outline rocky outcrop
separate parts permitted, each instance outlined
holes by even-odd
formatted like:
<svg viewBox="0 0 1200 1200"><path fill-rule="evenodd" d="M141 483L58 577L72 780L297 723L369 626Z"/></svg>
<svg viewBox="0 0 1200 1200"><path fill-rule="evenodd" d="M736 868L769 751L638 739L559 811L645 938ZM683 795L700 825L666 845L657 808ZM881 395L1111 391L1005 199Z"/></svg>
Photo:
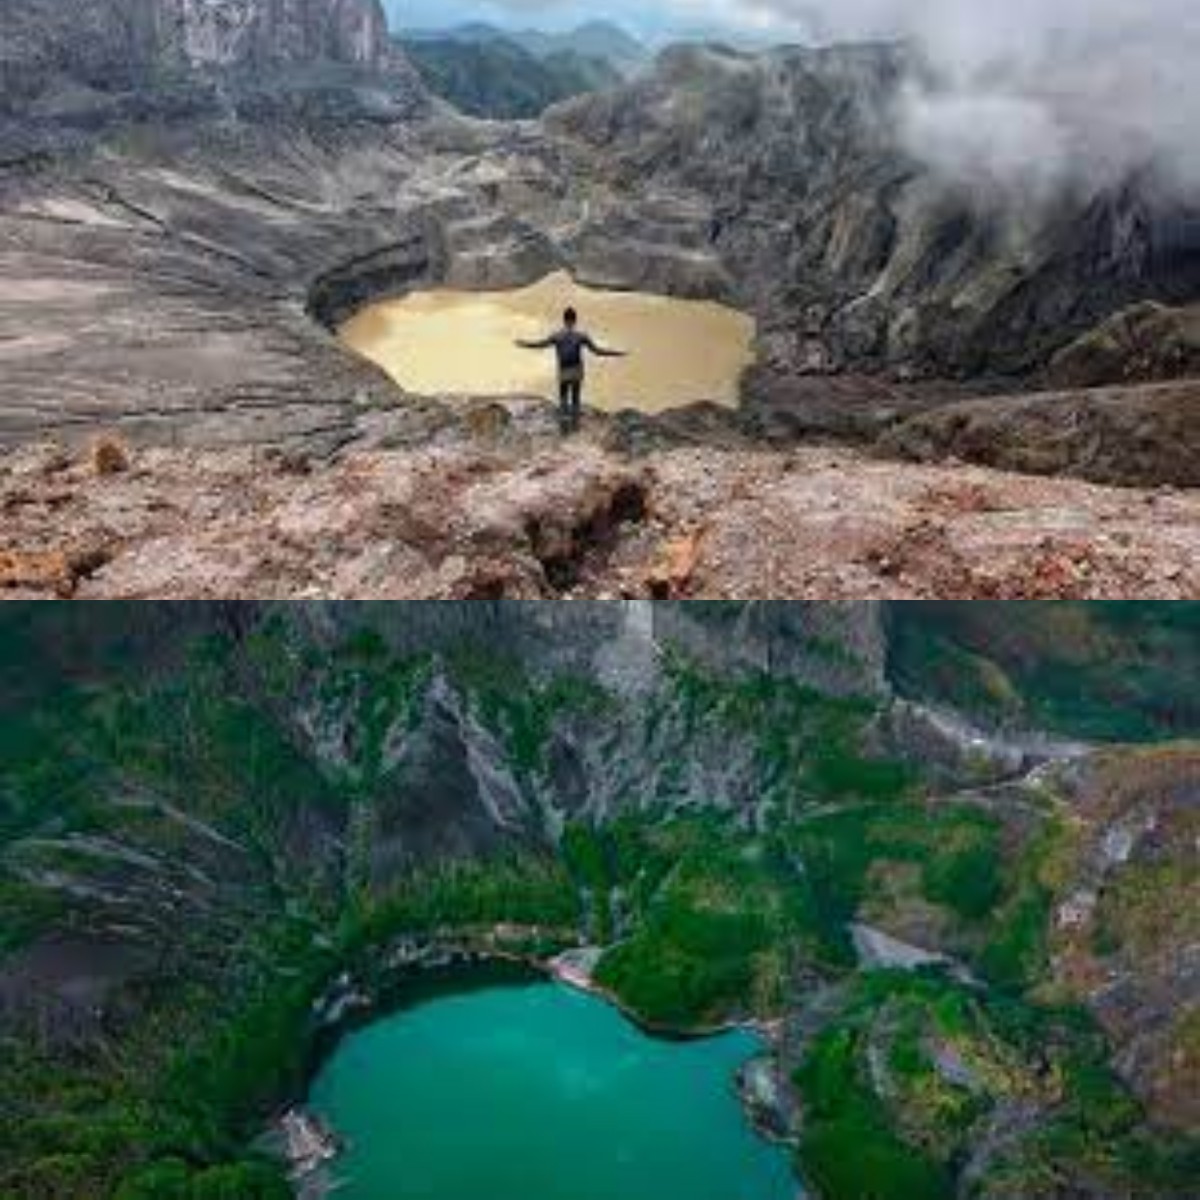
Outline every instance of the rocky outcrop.
<svg viewBox="0 0 1200 1200"><path fill-rule="evenodd" d="M933 409L886 430L877 443L883 452L922 462L934 462L951 458L1010 471L1045 475L1080 474L1102 483L1121 485L1156 484L1182 488L1200 487L1200 466L1193 449L1200 444L1200 383L1189 381L1179 383L1033 394L961 401Z"/></svg>
<svg viewBox="0 0 1200 1200"><path fill-rule="evenodd" d="M764 359L784 372L828 374L862 363L888 364L928 374L957 376L1025 372L1040 365L1054 350L1116 309L1150 297L1191 300L1200 292L1200 228L1194 208L1160 200L1135 182L1113 193L1068 195L1046 211L988 205L947 188L899 150L893 126L897 96L914 67L901 47L852 46L813 51L788 49L757 56L690 47L668 50L654 73L618 91L575 101L554 111L548 123L604 162L604 173L625 196L624 213L641 211L649 222L660 198L687 196L704 216L704 252L724 266L738 296L764 318Z"/></svg>
<svg viewBox="0 0 1200 1200"><path fill-rule="evenodd" d="M865 970L891 970L914 971L929 967L943 967L952 965L945 955L905 942L871 926L861 923L852 923L850 930L860 967Z"/></svg>
<svg viewBox="0 0 1200 1200"><path fill-rule="evenodd" d="M47 901L48 930L0 957L0 1022L8 1028L39 1024L59 1044L87 1043L130 1018L139 981L184 970L233 970L240 926L268 918L287 889L364 887L381 894L417 870L515 852L546 853L569 815L605 820L633 804L703 803L751 816L764 801L763 768L752 737L732 746L724 727L691 728L659 663L673 653L713 679L730 679L769 664L778 676L820 685L834 645L863 654L880 643L876 606L773 606L687 611L673 604L650 610L621 604L246 605L112 606L82 624L55 605L0 608L0 644L25 678L0 688L0 711L7 719L49 700L37 690L69 677L102 693L153 696L143 717L172 727L171 706L181 700L252 724L272 766L252 765L240 737L228 752L198 733L191 751L159 734L181 782L97 764L87 791L99 818L91 833L52 823L25 831L8 824L0 851L6 903L33 893ZM532 690L566 679L591 689L589 703L546 708L533 764L517 750L463 662L482 661L511 689L500 702L540 704ZM396 674L364 675L360 647L378 644L393 665L428 657L429 671L411 676L409 694L395 688ZM844 664L840 689L881 693L881 661L857 661L854 679ZM204 646L225 648L224 669L209 676L197 658ZM728 654L730 619L744 628L743 659ZM222 783L226 767L236 772L252 799ZM6 774L22 766L6 756Z"/></svg>
<svg viewBox="0 0 1200 1200"><path fill-rule="evenodd" d="M1200 1100L1193 1085L1198 1068L1195 1023L1200 996L1200 965L1197 961L1198 914L1200 910L1197 835L1200 830L1200 748L1191 743L1126 756L1112 755L1096 763L1083 781L1075 809L1078 826L1072 875L1058 897L1052 936L1054 974L1059 985L1094 1011L1116 1046L1116 1065L1160 1122L1195 1131L1200 1122Z"/></svg>
<svg viewBox="0 0 1200 1200"><path fill-rule="evenodd" d="M180 55L190 66L259 67L269 64L327 61L377 69L388 65L393 55L385 14L379 0L158 0L158 27L168 52Z"/></svg>
<svg viewBox="0 0 1200 1200"><path fill-rule="evenodd" d="M600 450L587 438L562 445L545 405L537 441L518 422L505 437L442 444L461 419L445 412L434 422L424 405L365 415L347 403L345 427L306 424L341 412L289 410L317 444L346 438L360 415L395 449L345 451L330 465L299 452L135 448L128 472L100 478L87 459L45 445L11 453L0 464L0 597L53 598L493 600L501 598L757 600L952 599L1188 599L1200 593L1200 497L1149 490L1106 489L1072 480L1026 478L972 467L899 464L816 447L781 451L674 448L635 462ZM230 436L267 425L253 407L208 417ZM761 643L730 638L724 651L731 660L766 661ZM433 446L411 447L413 431L425 431ZM831 679L845 668L836 656L826 664Z"/></svg>
<svg viewBox="0 0 1200 1200"><path fill-rule="evenodd" d="M1025 478L972 467L905 465L815 447L773 452L700 448L668 450L634 464L579 440L562 446L546 409L540 446L519 429L501 439L438 445L459 419L449 414L424 427L434 446L346 452L330 465L296 452L137 448L129 472L100 478L87 459L45 445L11 453L0 466L0 594L7 598L302 598L375 599L622 598L850 600L866 596L893 599L1188 599L1200 589L1200 499L1190 494L1098 487L1071 480ZM389 440L423 410L415 407L369 427ZM225 416L230 437L266 418L236 407ZM761 647L730 641L727 654L761 656ZM346 438L345 430L316 425L312 438ZM347 404L347 429L359 414Z"/></svg>
<svg viewBox="0 0 1200 1200"><path fill-rule="evenodd" d="M0 6L1 57L0 102L14 103L73 84L111 93L135 87L150 90L165 86L182 72L207 69L253 71L304 64L331 63L382 71L400 60L388 37L386 18L378 0L104 0L5 0Z"/></svg>
<svg viewBox="0 0 1200 1200"><path fill-rule="evenodd" d="M1116 314L1057 353L1050 364L1049 375L1055 385L1062 388L1094 387L1118 384L1131 380L1166 379L1200 375L1200 305L1175 308L1152 302L1147 302Z"/></svg>
<svg viewBox="0 0 1200 1200"><path fill-rule="evenodd" d="M288 131L318 127L333 129L411 119L428 106L428 96L402 52L390 40L378 0L114 0L100 5L87 0L5 0L0 10L0 163L16 167L20 179L32 165L93 154L98 133L126 154L132 145L155 141L168 129L182 129L189 153L209 141L211 126L245 133L245 126L273 129L264 165L287 157ZM210 144L203 157L221 156Z"/></svg>

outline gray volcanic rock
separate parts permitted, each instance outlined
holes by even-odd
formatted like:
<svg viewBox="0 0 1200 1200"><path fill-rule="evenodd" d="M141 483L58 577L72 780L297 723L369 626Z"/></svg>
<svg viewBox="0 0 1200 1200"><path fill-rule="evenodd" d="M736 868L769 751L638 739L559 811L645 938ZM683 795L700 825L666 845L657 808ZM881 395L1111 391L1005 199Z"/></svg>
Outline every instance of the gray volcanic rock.
<svg viewBox="0 0 1200 1200"><path fill-rule="evenodd" d="M428 102L423 88L391 40L377 0L0 0L0 249L6 286L0 305L0 439L14 440L48 424L62 434L93 423L126 425L128 434L162 442L181 436L212 443L289 442L327 451L349 439L354 413L392 390L374 371L345 355L303 313L311 279L346 259L388 245L419 274L428 260L417 229L401 215L381 229L375 211L344 215L367 188L388 191L410 168L402 134L380 137L379 127L414 117ZM364 146L356 171L346 169L342 155L355 143Z"/></svg>
<svg viewBox="0 0 1200 1200"><path fill-rule="evenodd" d="M105 4L84 0L4 0L0 5L0 105L15 107L45 91L53 91L68 81L77 85L113 90L134 85L161 56L162 48L154 0L109 0Z"/></svg>
<svg viewBox="0 0 1200 1200"><path fill-rule="evenodd" d="M424 90L404 55L391 43L379 0L105 0L0 0L0 160L20 163L90 148L94 133L133 124L180 124L193 129L207 121L304 119L327 123L358 119L395 120L410 116L426 102Z"/></svg>
<svg viewBox="0 0 1200 1200"><path fill-rule="evenodd" d="M1195 454L1200 442L1200 382L1188 381L1137 387L1125 387L968 400L918 415L884 433L878 445L886 452L924 462L954 458L1022 473L1056 475L1085 468L1088 478L1109 484L1129 485L1152 480L1160 485L1187 488L1200 486L1200 465Z"/></svg>
<svg viewBox="0 0 1200 1200"><path fill-rule="evenodd" d="M1064 388L1091 387L1117 384L1133 380L1180 378L1200 374L1200 304L1175 308L1152 302L1146 302L1116 314L1060 351L1050 363L1049 373L1054 385Z"/></svg>
<svg viewBox="0 0 1200 1200"><path fill-rule="evenodd" d="M894 117L899 90L918 68L902 47L852 46L748 55L713 48L677 47L663 54L655 72L615 92L582 98L553 110L548 124L577 143L624 198L625 212L648 208L647 196L690 197L707 230L706 249L734 283L734 295L764 318L764 356L785 373L827 373L868 362L943 376L1026 372L1040 365L1053 350L1126 303L1151 297L1180 300L1200 295L1200 224L1195 210L1156 198L1151 186L1134 181L1118 192L1066 195L1056 207L1034 212L955 193L899 149Z"/></svg>
<svg viewBox="0 0 1200 1200"><path fill-rule="evenodd" d="M367 301L441 283L470 288L516 287L562 268L589 282L736 302L759 318L759 365L747 376L738 433L757 438L875 441L907 420L970 395L960 378L1034 371L1073 336L1134 301L1184 301L1200 293L1200 255L1194 215L1158 204L1145 187L1067 200L1058 211L1036 215L986 210L952 194L897 149L891 109L911 65L903 48L868 46L749 55L691 47L668 51L653 71L609 93L560 106L540 126L469 122L432 102L400 52L388 45L376 0L118 0L104 7L78 0L0 0L0 443L112 427L137 442L285 447L323 455L382 434L409 444L448 435L446 412L407 400L377 370L343 353L328 332ZM1089 424L1101 409L1079 405L1085 435L1061 440L1049 469L1152 484L1178 474L1152 451L1177 437L1175 417L1150 400L1134 397L1147 451L1134 462L1095 465ZM701 413L683 440L708 437Z"/></svg>
<svg viewBox="0 0 1200 1200"><path fill-rule="evenodd" d="M190 65L242 66L286 62L306 62L321 59L372 68L383 68L394 54L388 36L387 22L379 0L160 0L159 28L168 47L176 49Z"/></svg>
<svg viewBox="0 0 1200 1200"><path fill-rule="evenodd" d="M103 0L5 0L0 4L1 94L8 101L58 86L65 79L108 92L131 86L161 86L173 71L204 68L249 69L324 61L380 70L396 60L379 0Z"/></svg>
<svg viewBox="0 0 1200 1200"><path fill-rule="evenodd" d="M420 222L396 212L386 224L354 194L363 175L379 189L396 188L412 174L411 151L401 137L375 140L375 150L363 149L356 176L303 125L290 123L267 130L202 128L179 134L146 131L144 154L104 152L71 166L34 174L0 173L0 244L6 278L0 313L4 368L0 378L0 439L15 441L47 427L69 436L73 428L119 424L129 436L151 441L232 444L286 442L327 449L350 439L355 414L395 393L388 381L344 352L303 311L310 280L343 260L386 249L411 278L427 278L430 252Z"/></svg>

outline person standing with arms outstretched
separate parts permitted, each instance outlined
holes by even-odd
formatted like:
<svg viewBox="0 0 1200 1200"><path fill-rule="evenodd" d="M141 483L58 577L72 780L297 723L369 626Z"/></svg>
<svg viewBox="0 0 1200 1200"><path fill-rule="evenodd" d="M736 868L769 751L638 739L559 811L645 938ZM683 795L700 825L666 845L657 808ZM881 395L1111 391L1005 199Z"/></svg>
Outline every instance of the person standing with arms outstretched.
<svg viewBox="0 0 1200 1200"><path fill-rule="evenodd" d="M564 433L578 429L581 417L582 395L586 374L584 359L585 350L599 357L619 358L627 356L624 352L601 347L585 332L578 330L578 314L574 308L568 308L563 315L563 327L547 338L535 341L519 340L517 345L525 349L535 350L554 349L557 355L559 386L560 421Z"/></svg>

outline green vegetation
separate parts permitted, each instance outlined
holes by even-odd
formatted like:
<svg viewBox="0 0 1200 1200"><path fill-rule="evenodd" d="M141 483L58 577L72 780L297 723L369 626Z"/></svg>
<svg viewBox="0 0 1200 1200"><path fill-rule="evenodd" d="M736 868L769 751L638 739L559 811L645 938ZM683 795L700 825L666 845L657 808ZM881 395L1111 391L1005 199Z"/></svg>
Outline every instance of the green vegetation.
<svg viewBox="0 0 1200 1200"><path fill-rule="evenodd" d="M636 921L634 933L605 956L597 972L598 981L618 994L629 1007L653 1023L678 1028L703 1027L738 1015L775 1012L782 1006L791 958L806 927L802 893L793 886L791 864L779 857L774 842L740 835L730 824L708 816L673 818L645 828L621 821L611 843L610 862L615 878L625 885Z"/></svg>
<svg viewBox="0 0 1200 1200"><path fill-rule="evenodd" d="M0 1138L0 1195L18 1197L182 1196L194 1200L225 1196L268 1199L289 1194L275 1165L246 1156L244 1146L266 1107L299 1083L304 1071L311 993L332 960L312 948L310 931L280 922L242 943L240 961L220 983L198 980L145 999L136 1023L123 1031L121 1041L94 1058L55 1063L26 1046L4 1044L0 1056L0 1082L10 1103Z"/></svg>
<svg viewBox="0 0 1200 1200"><path fill-rule="evenodd" d="M1005 1182L997 1194L1035 1196L1053 1193L1044 1182L1064 1178L1093 1180L1098 1187L1132 1195L1184 1195L1194 1162L1183 1145L1153 1139L1142 1127L1140 1110L1108 1066L1109 1047L1089 1017L1079 1010L1035 1006L1023 1000L972 990L937 973L908 974L880 972L857 979L840 1013L812 1044L796 1078L810 1111L799 1152L802 1172L831 1200L867 1196L884 1200L953 1195L952 1172L1001 1105L1037 1104L1055 1115L1020 1142L1017 1154L995 1168Z"/></svg>
<svg viewBox="0 0 1200 1200"><path fill-rule="evenodd" d="M1007 870L1008 884L1003 902L997 905L988 940L975 956L976 965L989 981L1008 991L1030 989L1046 975L1048 957L1047 939L1054 896L1062 881L1060 877L1072 851L1072 832L1060 819L1047 817L1040 830L1012 860Z"/></svg>
<svg viewBox="0 0 1200 1200"><path fill-rule="evenodd" d="M688 732L715 725L756 745L764 789L788 805L856 799L883 801L898 799L909 793L915 782L914 773L907 765L868 753L865 746L869 725L878 712L876 702L863 698L827 696L791 681L763 674L723 681L702 673L677 656L668 660L669 677Z"/></svg>
<svg viewBox="0 0 1200 1200"><path fill-rule="evenodd" d="M424 656L401 657L370 628L319 655L276 620L181 651L178 666L141 676L103 671L25 683L0 722L0 956L6 966L52 938L77 939L93 954L107 1012L101 1031L75 1043L43 1011L17 1036L0 1030L0 1196L7 1200L257 1199L286 1195L276 1166L246 1150L271 1107L303 1086L313 1052L312 1003L342 971L381 983L380 949L401 934L436 933L543 957L586 938L607 946L597 979L642 1019L678 1030L781 1015L810 991L832 996L796 1076L807 1105L800 1166L828 1199L948 1196L972 1141L1001 1104L1029 1101L1050 1115L993 1169L1015 1195L1046 1195L1045 1180L1080 1175L1121 1192L1168 1195L1195 1165L1178 1143L1149 1136L1143 1116L1109 1068L1110 1047L1084 1014L1034 1003L1047 976L1047 926L1075 852L1072 830L1049 815L1019 826L972 805L931 797L915 772L872 751L873 702L832 698L764 676L720 682L674 659L667 687L643 715L651 792L602 822L567 820L556 852L557 817L472 843L455 831L433 852L376 868L373 842L397 810L423 835L421 796L410 796L398 747L422 731L433 671L441 669L505 751L519 786L533 798L548 781L555 736L631 718L605 690L577 677L533 678L507 657L465 651L441 666ZM967 962L985 983L971 989L939 975L858 974L846 926L855 919L919 931ZM1179 884L1166 870L1130 876L1104 899L1102 935L1129 945L1154 939L1148 895ZM682 756L695 744L732 747L753 803L681 794Z"/></svg>
<svg viewBox="0 0 1200 1200"><path fill-rule="evenodd" d="M511 856L486 864L453 864L411 875L371 905L366 913L350 922L346 942L367 950L399 932L421 933L443 931L453 934L508 925L521 927L564 945L572 941L579 925L579 901L561 862L549 857Z"/></svg>
<svg viewBox="0 0 1200 1200"><path fill-rule="evenodd" d="M581 713L599 716L611 710L614 700L605 690L591 680L562 674L547 681L533 680L519 662L502 654L491 654L468 648L452 656L447 665L452 676L470 696L487 725L503 738L509 751L512 764L519 772L529 775L544 769L546 748L555 722L564 714Z"/></svg>
<svg viewBox="0 0 1200 1200"><path fill-rule="evenodd" d="M406 42L405 51L430 89L469 115L494 119L520 119L537 117L552 104L585 93L614 85L621 77L606 61L566 51L544 56L534 55L513 42L500 38L471 42L448 38L416 38Z"/></svg>
<svg viewBox="0 0 1200 1200"><path fill-rule="evenodd" d="M336 864L286 853L304 821L341 822L350 802L342 785L316 767L273 715L272 702L298 686L303 675L276 626L264 626L234 654L230 641L212 638L187 655L183 669L152 680L64 686L0 722L0 913L4 914L2 951L13 953L50 928L87 937L104 909L87 903L88 889L133 888L137 900L122 917L132 954L160 960L114 1012L112 1035L90 1053L50 1059L19 1035L0 1041L0 1090L9 1100L0 1140L0 1196L106 1196L269 1197L289 1194L274 1165L241 1157L265 1110L304 1078L311 999L340 958L332 943L319 937L342 905ZM394 707L411 688L411 674L391 676L377 694ZM83 902L41 881L61 874L83 880ZM198 909L159 909L172 892L195 892ZM107 952L99 942L100 970L119 970L125 952ZM361 666L353 652L333 680ZM365 720L365 759L372 759L372 726ZM213 850L239 846L232 859Z"/></svg>
<svg viewBox="0 0 1200 1200"><path fill-rule="evenodd" d="M239 647L240 659L253 674L255 687L261 690L269 706L286 703L310 686L321 709L332 718L349 718L344 722L355 738L345 749L344 776L336 781L343 791L368 792L387 774L386 739L397 730L412 730L420 717L420 704L431 675L432 663L428 656L402 657L393 653L379 633L367 627L351 633L335 655L314 658L312 650L289 640L281 619L269 620L247 636ZM233 647L223 641L209 650L216 662L225 660Z"/></svg>
<svg viewBox="0 0 1200 1200"><path fill-rule="evenodd" d="M226 1165L193 1172L183 1160L165 1159L130 1176L120 1187L116 1194L116 1200L286 1200L294 1194L275 1170L266 1164L248 1163Z"/></svg>
<svg viewBox="0 0 1200 1200"><path fill-rule="evenodd" d="M1012 888L1020 888L1001 868L999 825L976 808L905 800L886 804L849 802L838 808L783 823L763 834L752 834L715 815L680 814L650 823L624 818L602 831L571 828L565 843L568 864L597 892L618 888L636 922L632 935L603 958L598 978L634 1009L663 1025L702 1026L735 1015L772 1016L788 994L788 979L799 963L834 973L852 967L855 961L846 926L876 901L894 909L905 900L887 887L879 868L897 863L914 869L912 900L942 907L949 932L958 931L964 949L986 946Z"/></svg>
<svg viewBox="0 0 1200 1200"><path fill-rule="evenodd" d="M810 1110L800 1152L802 1169L823 1196L836 1200L842 1197L871 1197L875 1200L907 1200L916 1196L933 1200L954 1195L950 1175L921 1151L910 1146L892 1132L884 1106L863 1079L857 1039L847 1030L839 1029L821 1036L796 1080Z"/></svg>
<svg viewBox="0 0 1200 1200"><path fill-rule="evenodd" d="M993 836L927 861L924 870L924 894L930 901L950 907L964 918L978 920L990 915L1002 892L1001 871L1001 858L997 839Z"/></svg>
<svg viewBox="0 0 1200 1200"><path fill-rule="evenodd" d="M854 960L846 931L847 923L878 908L894 914L922 903L941 906L948 940L966 952L983 937L1009 887L1001 867L1000 826L993 818L968 805L911 801L888 804L851 805L786 825L780 834L794 856L805 864L805 878L819 924L819 933L830 962L847 966Z"/></svg>
<svg viewBox="0 0 1200 1200"><path fill-rule="evenodd" d="M1148 741L1200 735L1200 693L1194 683L1200 675L1200 604L1173 602L1030 602L1020 604L913 602L891 606L892 645L890 669L904 691L995 720L1058 730L1069 735L1107 741Z"/></svg>

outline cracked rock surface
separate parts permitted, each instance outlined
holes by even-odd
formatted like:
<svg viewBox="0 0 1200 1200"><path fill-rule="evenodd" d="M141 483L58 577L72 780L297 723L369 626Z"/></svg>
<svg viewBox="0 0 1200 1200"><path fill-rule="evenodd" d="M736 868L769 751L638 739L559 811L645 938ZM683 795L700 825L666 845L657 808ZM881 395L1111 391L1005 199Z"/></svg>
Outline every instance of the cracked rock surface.
<svg viewBox="0 0 1200 1200"><path fill-rule="evenodd" d="M844 450L801 448L788 451L682 446L635 458L606 449L603 423L563 446L545 415L546 432L451 440L425 448L355 450L328 465L259 450L151 449L133 451L128 470L101 476L91 459L41 445L10 454L0 469L0 596L189 598L306 597L412 598L581 597L978 598L1188 598L1200 592L1200 499L1190 492L1107 488L1078 481L1030 478L973 467L897 464Z"/></svg>

